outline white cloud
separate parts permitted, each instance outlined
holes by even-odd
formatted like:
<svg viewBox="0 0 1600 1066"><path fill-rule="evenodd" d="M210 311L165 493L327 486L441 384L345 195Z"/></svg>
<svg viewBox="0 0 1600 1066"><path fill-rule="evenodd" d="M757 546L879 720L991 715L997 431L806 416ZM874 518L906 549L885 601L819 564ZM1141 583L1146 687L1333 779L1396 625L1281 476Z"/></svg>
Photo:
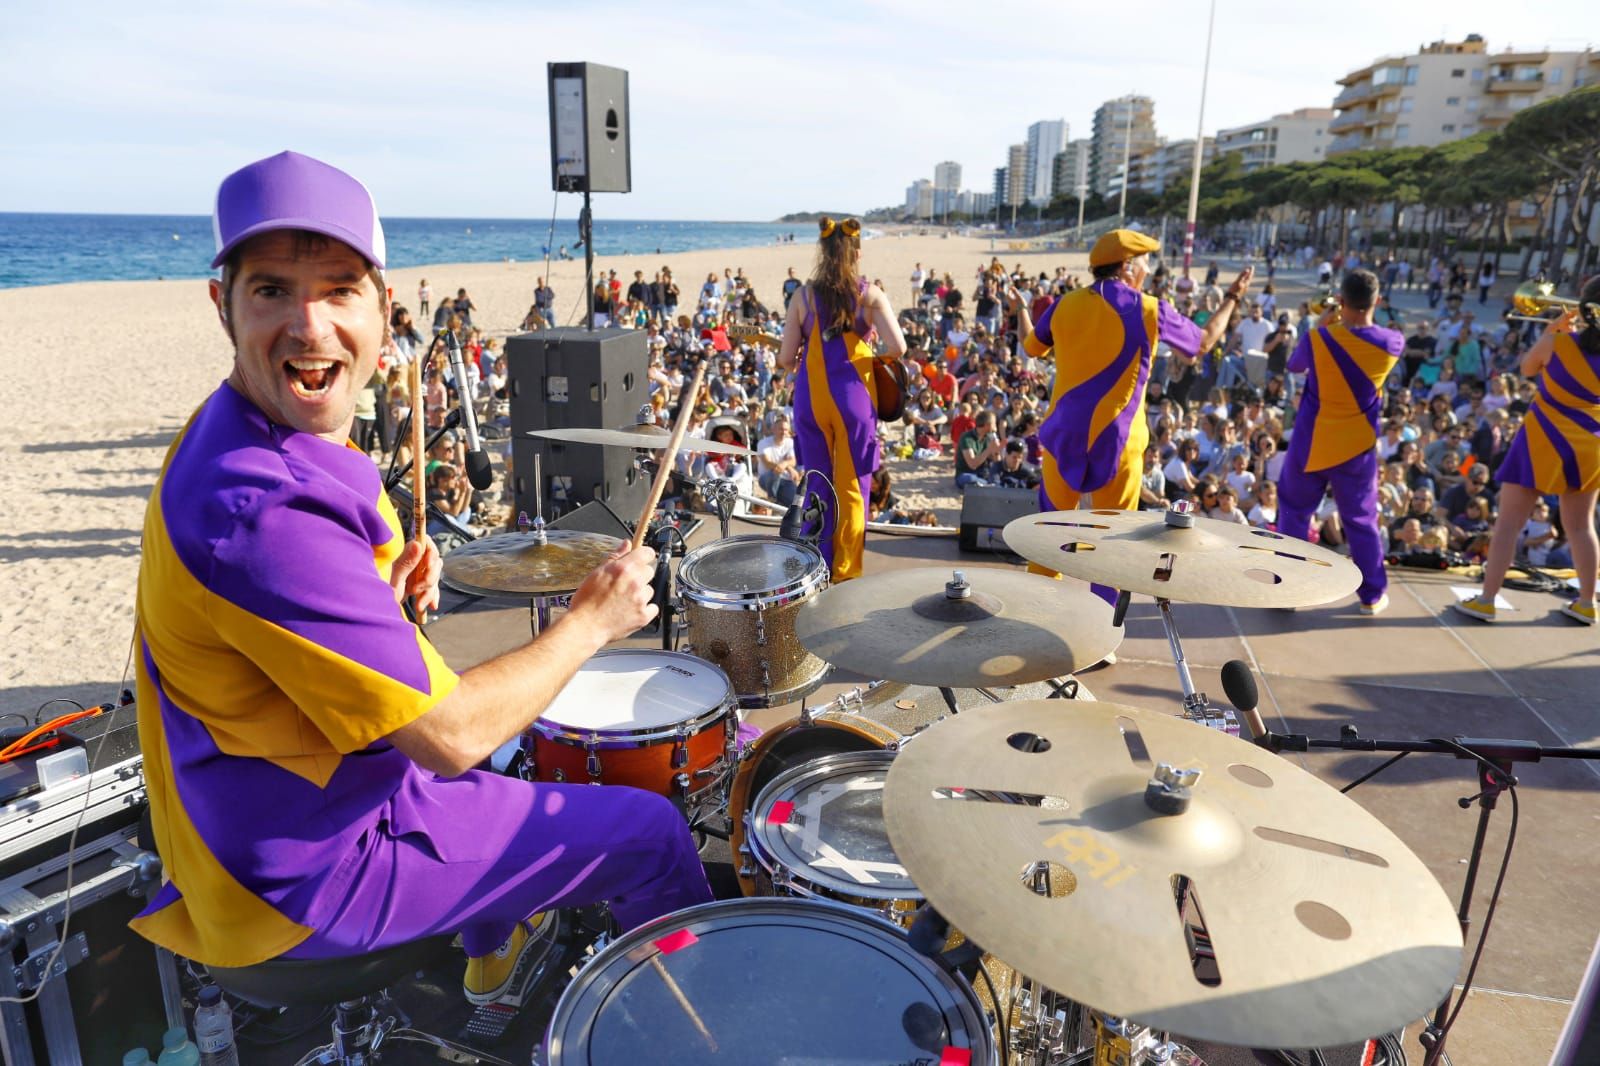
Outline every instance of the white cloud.
<svg viewBox="0 0 1600 1066"><path fill-rule="evenodd" d="M1205 5L1171 0L1117 5L826 0L807 5L626 2L591 5L472 0L441 6L415 0L151 2L140 5L67 1L38 6L0 31L10 62L0 69L0 89L11 103L0 159L0 209L203 213L222 174L245 161L291 146L356 170L390 215L540 216L550 210L545 62L588 58L631 71L634 194L602 198L596 210L611 218L765 218L804 208L858 209L900 201L904 186L945 158L963 163L966 185L983 191L1006 152L1038 118L1065 116L1075 137L1086 136L1097 104L1131 90L1155 97L1158 128L1174 140L1194 134L1205 33ZM1496 1L1464 0L1449 7L1349 0L1339 9L1279 0L1220 0L1206 117L1207 132L1301 106L1328 106L1340 75L1383 54L1410 52L1425 41L1482 32L1492 47L1583 44L1532 37L1523 11ZM1584 25L1579 0L1553 0L1537 22L1542 29ZM563 197L562 215L575 213L577 198Z"/></svg>

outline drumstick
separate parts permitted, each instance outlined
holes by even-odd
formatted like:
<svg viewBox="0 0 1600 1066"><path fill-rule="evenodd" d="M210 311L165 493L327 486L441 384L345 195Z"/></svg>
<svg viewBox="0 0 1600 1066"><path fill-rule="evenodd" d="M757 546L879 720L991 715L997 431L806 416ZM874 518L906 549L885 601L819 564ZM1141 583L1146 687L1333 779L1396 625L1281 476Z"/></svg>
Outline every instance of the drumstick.
<svg viewBox="0 0 1600 1066"><path fill-rule="evenodd" d="M413 498L412 517L413 537L421 546L426 530L425 430L424 399L422 388L422 371L420 359L413 359L408 366L409 384L412 397L411 412L412 480ZM416 608L416 617L419 625L428 623L427 613L419 604Z"/></svg>
<svg viewBox="0 0 1600 1066"><path fill-rule="evenodd" d="M653 956L650 961L681 1008L707 1043L712 1053L718 1053L719 1046L681 989L662 964L659 956Z"/></svg>
<svg viewBox="0 0 1600 1066"><path fill-rule="evenodd" d="M686 433L694 404L698 399L705 372L706 361L702 360L696 368L691 382L684 393L680 411L671 436L664 452L658 453L658 468L649 496L641 514L632 538L632 548L637 549L641 546L648 531L648 524L661 498L675 462L676 456Z"/></svg>

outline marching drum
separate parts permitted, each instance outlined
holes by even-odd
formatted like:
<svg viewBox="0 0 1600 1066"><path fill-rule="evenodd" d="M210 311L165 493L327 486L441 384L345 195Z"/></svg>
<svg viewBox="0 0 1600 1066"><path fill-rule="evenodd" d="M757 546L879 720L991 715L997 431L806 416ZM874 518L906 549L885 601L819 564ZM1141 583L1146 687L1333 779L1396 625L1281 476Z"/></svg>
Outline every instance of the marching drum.
<svg viewBox="0 0 1600 1066"><path fill-rule="evenodd" d="M727 676L714 666L686 654L638 649L604 650L587 661L528 730L525 772L532 780L633 786L693 805L712 800L725 782L735 749L738 718L733 691Z"/></svg>
<svg viewBox="0 0 1600 1066"><path fill-rule="evenodd" d="M829 665L805 649L795 635L795 617L801 606L829 586L829 571L821 552L811 545L766 535L751 534L734 536L702 546L687 554L680 565L677 580L688 628L687 651L720 667L731 678L740 706L748 708L782 706L814 691L823 681Z"/></svg>
<svg viewBox="0 0 1600 1066"><path fill-rule="evenodd" d="M987 1017L968 983L944 964L914 952L901 931L860 910L787 898L719 901L686 909L626 933L597 954L561 995L548 1030L545 1057L549 1066L609 1066L620 1063L676 1064L793 1062L818 1063L961 1063L990 1066L998 1062Z"/></svg>

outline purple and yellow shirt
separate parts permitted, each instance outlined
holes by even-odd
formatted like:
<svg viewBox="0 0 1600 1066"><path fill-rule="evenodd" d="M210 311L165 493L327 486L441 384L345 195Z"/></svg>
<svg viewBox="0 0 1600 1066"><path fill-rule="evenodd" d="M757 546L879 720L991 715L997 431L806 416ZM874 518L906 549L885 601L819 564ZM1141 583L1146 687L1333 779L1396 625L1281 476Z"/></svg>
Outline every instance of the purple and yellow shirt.
<svg viewBox="0 0 1600 1066"><path fill-rule="evenodd" d="M1562 332L1555 337L1552 355L1537 379L1537 393L1520 430L1521 440L1510 449L1518 460L1525 449L1527 471L1515 477L1515 482L1544 492L1561 494L1592 491L1600 486L1600 357L1584 353L1573 336Z"/></svg>
<svg viewBox="0 0 1600 1066"><path fill-rule="evenodd" d="M171 448L147 509L138 597L137 667L139 731L156 838L168 881L131 925L144 937L202 963L239 967L274 957L306 940L333 913L376 825L403 833L426 799L427 774L383 738L433 708L459 680L400 610L387 577L404 539L375 467L365 454L274 423L225 383L199 409Z"/></svg>
<svg viewBox="0 0 1600 1066"><path fill-rule="evenodd" d="M1338 322L1308 330L1301 338L1287 366L1292 373L1309 373L1295 422L1291 446L1296 454L1304 457L1304 470L1310 472L1328 469L1376 447L1382 403L1382 386L1404 348L1404 336L1397 331L1377 326L1350 327ZM1302 434L1309 434L1308 442L1301 444Z"/></svg>
<svg viewBox="0 0 1600 1066"><path fill-rule="evenodd" d="M1024 349L1035 358L1057 348L1052 405L1038 433L1042 447L1052 455L1066 483L1078 492L1093 492L1108 483L1124 462L1140 463L1149 438L1143 411L1152 355L1159 341L1191 357L1198 354L1203 330L1166 302L1141 293L1117 279L1101 279L1090 286L1063 294L1042 315Z"/></svg>

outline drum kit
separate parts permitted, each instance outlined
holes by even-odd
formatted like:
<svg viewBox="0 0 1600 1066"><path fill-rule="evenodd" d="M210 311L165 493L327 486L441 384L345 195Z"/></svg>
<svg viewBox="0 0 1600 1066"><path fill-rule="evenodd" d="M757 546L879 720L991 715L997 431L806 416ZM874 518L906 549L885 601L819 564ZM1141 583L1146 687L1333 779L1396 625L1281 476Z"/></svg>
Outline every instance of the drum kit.
<svg viewBox="0 0 1600 1066"><path fill-rule="evenodd" d="M1085 510L1028 515L1005 528L1006 545L1041 568L1123 590L1116 607L1083 585L999 568L894 570L832 587L821 553L804 540L739 534L687 551L677 570L678 645L664 650L605 650L584 666L527 733L515 771L532 780L632 785L672 797L695 830L727 840L742 897L703 904L597 943L560 992L538 1063L642 1062L1028 1064L1119 1066L1202 1061L1183 1040L1262 1048L1324 1048L1400 1030L1449 994L1462 957L1462 926L1437 880L1394 834L1352 800L1272 752L1237 738L1238 725L1193 688L1172 616L1173 601L1285 608L1323 603L1353 592L1360 577L1349 560L1310 544L1173 510L1164 513ZM444 582L471 594L544 603L572 592L619 540L528 525L446 556ZM1156 598L1184 691L1182 717L1095 700L1074 676L1117 648L1130 592ZM817 706L805 703L835 667L877 680ZM739 727L744 712L801 702L798 715L756 736ZM621 444L594 430L595 443L660 448L643 426Z"/></svg>

